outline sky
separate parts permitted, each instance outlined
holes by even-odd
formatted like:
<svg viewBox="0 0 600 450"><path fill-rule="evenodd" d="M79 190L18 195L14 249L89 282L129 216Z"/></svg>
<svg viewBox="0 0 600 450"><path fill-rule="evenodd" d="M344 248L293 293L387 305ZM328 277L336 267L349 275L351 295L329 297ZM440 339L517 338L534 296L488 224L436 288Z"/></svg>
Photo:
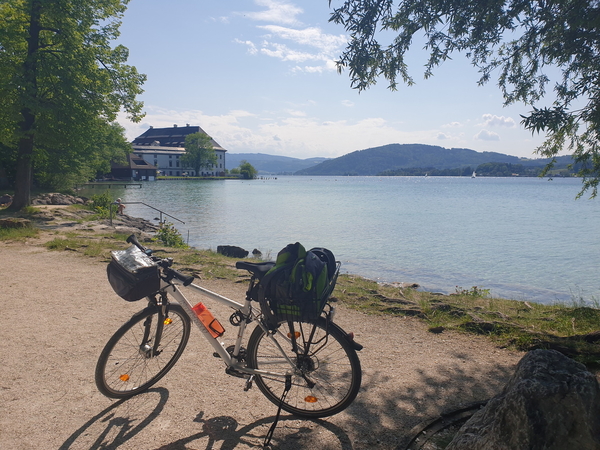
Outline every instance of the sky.
<svg viewBox="0 0 600 450"><path fill-rule="evenodd" d="M543 136L534 135L522 128L520 114L527 114L532 107L521 104L504 107L502 95L494 79L484 86L478 86L479 73L464 57L457 55L436 69L432 78L423 79L426 51L418 45L409 56L409 70L417 84L410 87L399 83L397 91L390 91L382 78L376 86L361 92L351 88L348 71L338 73L335 62L345 47L347 36L342 26L328 22L331 11L328 0L247 0L243 1L153 0L131 0L122 21L118 42L130 50L129 63L148 76L140 99L144 104L145 117L138 124L130 123L123 114L119 119L131 141L149 128L192 125L198 125L230 153L262 153L300 158L322 157L333 158L355 151L393 143L438 145L447 148L467 148L480 152L489 151L530 158L537 157L533 150L543 142ZM341 0L332 0L333 7Z"/></svg>

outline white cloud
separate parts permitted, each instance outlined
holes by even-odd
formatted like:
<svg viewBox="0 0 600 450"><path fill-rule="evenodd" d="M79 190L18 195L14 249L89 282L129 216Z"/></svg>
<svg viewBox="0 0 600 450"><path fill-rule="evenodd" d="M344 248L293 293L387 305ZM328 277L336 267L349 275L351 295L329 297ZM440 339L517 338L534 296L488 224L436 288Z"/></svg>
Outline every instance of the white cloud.
<svg viewBox="0 0 600 450"><path fill-rule="evenodd" d="M305 12L299 7L290 3L271 0L255 0L255 4L266 8L265 10L257 12L247 12L239 13L252 20L291 25L296 25L300 23L296 18L296 16Z"/></svg>
<svg viewBox="0 0 600 450"><path fill-rule="evenodd" d="M315 73L322 73L326 70L324 66L307 66L301 67L297 66L292 69L292 72L296 72Z"/></svg>
<svg viewBox="0 0 600 450"><path fill-rule="evenodd" d="M244 41L237 39L235 39L234 42L240 44L246 45L248 48L248 53L252 54L253 55L258 53L258 50L253 42L248 40Z"/></svg>
<svg viewBox="0 0 600 450"><path fill-rule="evenodd" d="M296 65L290 70L294 72L319 73L336 70L335 59L346 41L344 35L336 36L323 33L319 28L294 29L273 25L259 27L269 32L265 37L261 45L260 53L267 56L290 62L300 63L312 61L319 63L305 66ZM277 42L277 39L285 41L287 43Z"/></svg>
<svg viewBox="0 0 600 450"><path fill-rule="evenodd" d="M444 133L438 133L437 138L439 140L445 140L450 139L450 135L448 135Z"/></svg>
<svg viewBox="0 0 600 450"><path fill-rule="evenodd" d="M287 111L290 116L301 117L305 117L307 114L303 111L293 110L289 110Z"/></svg>
<svg viewBox="0 0 600 450"><path fill-rule="evenodd" d="M500 116L489 114L482 115L483 123L479 125L484 127L491 126L502 126L511 128L516 126L515 120L510 117Z"/></svg>
<svg viewBox="0 0 600 450"><path fill-rule="evenodd" d="M499 141L500 137L497 133L488 131L484 129L485 130L481 130L478 134L474 136L474 139L478 140L489 141Z"/></svg>
<svg viewBox="0 0 600 450"><path fill-rule="evenodd" d="M450 123L449 123L442 126L442 128L459 128L463 126L463 124L459 122L455 121Z"/></svg>
<svg viewBox="0 0 600 450"><path fill-rule="evenodd" d="M126 128L128 137L131 141L152 126L157 127L172 127L174 123L182 126L186 124L199 125L222 146L232 153L263 153L304 158L319 156L328 157L336 157L355 151L395 143L418 143L439 145L441 136L445 136L444 142L455 144L458 138L433 130L410 130L402 129L400 124L392 123L381 117L372 117L361 120L326 120L303 112L303 105L296 105L285 110L256 114L243 110L233 110L221 115L209 115L199 110L178 111L146 105L147 116L141 124L134 124L127 121L123 114L118 121Z"/></svg>
<svg viewBox="0 0 600 450"><path fill-rule="evenodd" d="M269 37L277 37L301 45L314 47L327 54L335 54L347 43L347 38L343 35L334 35L323 33L321 29L316 27L312 27L301 29L296 29L284 27L276 25L267 25L257 27L265 30L269 32Z"/></svg>
<svg viewBox="0 0 600 450"><path fill-rule="evenodd" d="M265 43L261 49L260 48L260 53L268 56L280 59L284 61L303 62L318 59L318 55L313 54L305 52L300 52L292 49L283 44L273 43Z"/></svg>
<svg viewBox="0 0 600 450"><path fill-rule="evenodd" d="M342 103L343 106L348 107L352 107L356 104L355 103L349 100L343 100Z"/></svg>
<svg viewBox="0 0 600 450"><path fill-rule="evenodd" d="M311 61L317 63L303 66L299 65L290 68L291 72L321 73L336 70L335 60L347 42L347 38L343 35L334 35L325 33L318 27L299 28L299 22L295 20L294 15L303 11L299 8L295 8L291 5L268 0L258 3L269 7L268 11L263 13L244 13L249 19L274 22L267 25L261 25L256 28L266 31L262 43L257 45L251 41L235 39L236 43L246 45L250 54L260 54L288 62L302 63ZM286 21L281 19L280 15L288 15L294 19Z"/></svg>
<svg viewBox="0 0 600 450"><path fill-rule="evenodd" d="M243 110L232 110L229 114L237 118L252 117L256 117L256 114Z"/></svg>

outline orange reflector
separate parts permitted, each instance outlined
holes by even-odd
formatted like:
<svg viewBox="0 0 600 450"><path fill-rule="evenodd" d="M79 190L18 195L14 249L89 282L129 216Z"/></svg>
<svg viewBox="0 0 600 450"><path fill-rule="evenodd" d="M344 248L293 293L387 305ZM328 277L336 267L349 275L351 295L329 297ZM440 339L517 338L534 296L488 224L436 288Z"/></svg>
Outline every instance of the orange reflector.
<svg viewBox="0 0 600 450"><path fill-rule="evenodd" d="M319 400L316 397L312 396L306 396L304 400L308 403L315 403Z"/></svg>
<svg viewBox="0 0 600 450"><path fill-rule="evenodd" d="M131 377L127 374L124 374L120 376L119 379L124 382L128 381L130 378Z"/></svg>
<svg viewBox="0 0 600 450"><path fill-rule="evenodd" d="M164 324L167 325L168 325L172 323L172 319L167 317L166 319L165 317Z"/></svg>
<svg viewBox="0 0 600 450"><path fill-rule="evenodd" d="M297 332L294 332L295 337L297 340L300 336L300 332L296 331ZM291 338L292 336L291 332L288 332L287 336L289 337L287 338Z"/></svg>

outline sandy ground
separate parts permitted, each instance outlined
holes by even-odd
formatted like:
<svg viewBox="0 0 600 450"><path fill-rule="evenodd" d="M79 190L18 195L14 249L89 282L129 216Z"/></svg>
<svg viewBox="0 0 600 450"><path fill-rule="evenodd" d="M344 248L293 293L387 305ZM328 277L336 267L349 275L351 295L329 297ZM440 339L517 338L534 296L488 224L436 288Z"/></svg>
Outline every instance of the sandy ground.
<svg viewBox="0 0 600 450"><path fill-rule="evenodd" d="M106 398L97 391L94 382L95 365L102 348L114 331L134 313L144 307L144 302L127 303L114 294L106 279L105 264L71 252L50 252L36 245L0 243L1 302L4 307L4 318L0 327L0 449L243 449L261 447L277 408L264 398L256 387L248 392L243 391L244 380L225 375L223 363L212 356L212 351L197 330L193 330L187 349L172 371L151 390L126 401L119 402ZM284 412L272 441L274 449L404 449L414 427L427 419L470 403L489 398L502 388L522 354L496 348L487 339L446 332L439 334L428 333L424 325L413 319L368 316L339 307L336 320L346 331L353 331L365 350L359 353L363 369L362 388L355 402L345 411L333 417L316 421L300 420ZM200 283L231 298L243 299L245 286L226 282ZM229 314L212 308L225 324ZM230 340L234 333L231 326L226 327Z"/></svg>

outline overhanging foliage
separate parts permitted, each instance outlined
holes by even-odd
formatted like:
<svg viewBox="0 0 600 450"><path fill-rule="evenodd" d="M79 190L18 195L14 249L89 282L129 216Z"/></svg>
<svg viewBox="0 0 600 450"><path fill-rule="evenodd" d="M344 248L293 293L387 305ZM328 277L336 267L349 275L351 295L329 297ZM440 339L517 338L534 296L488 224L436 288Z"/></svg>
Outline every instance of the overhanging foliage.
<svg viewBox="0 0 600 450"><path fill-rule="evenodd" d="M396 89L398 80L410 85L415 81L409 73L405 57L416 36L423 36L426 42L425 49L429 54L424 73L426 78L432 75L434 69L457 52L464 53L481 74L479 84L488 82L495 73L506 104L522 102L533 107L532 111L522 116L522 124L533 133L546 133L546 141L535 151L545 157L553 157L567 149L580 165L579 175L584 177L582 193L589 189L595 197L600 179L600 25L600 6L598 0L573 0L533 1L511 0L494 1L432 0L347 0L333 10L330 20L343 26L350 35L349 43L338 62L338 70L348 69L352 86L359 90L367 89L382 77L388 81L390 89ZM551 107L536 106L545 97L549 86L553 89L554 102ZM550 80L547 67L558 67L560 74L559 78ZM380 42L391 34L395 37L385 45Z"/></svg>

